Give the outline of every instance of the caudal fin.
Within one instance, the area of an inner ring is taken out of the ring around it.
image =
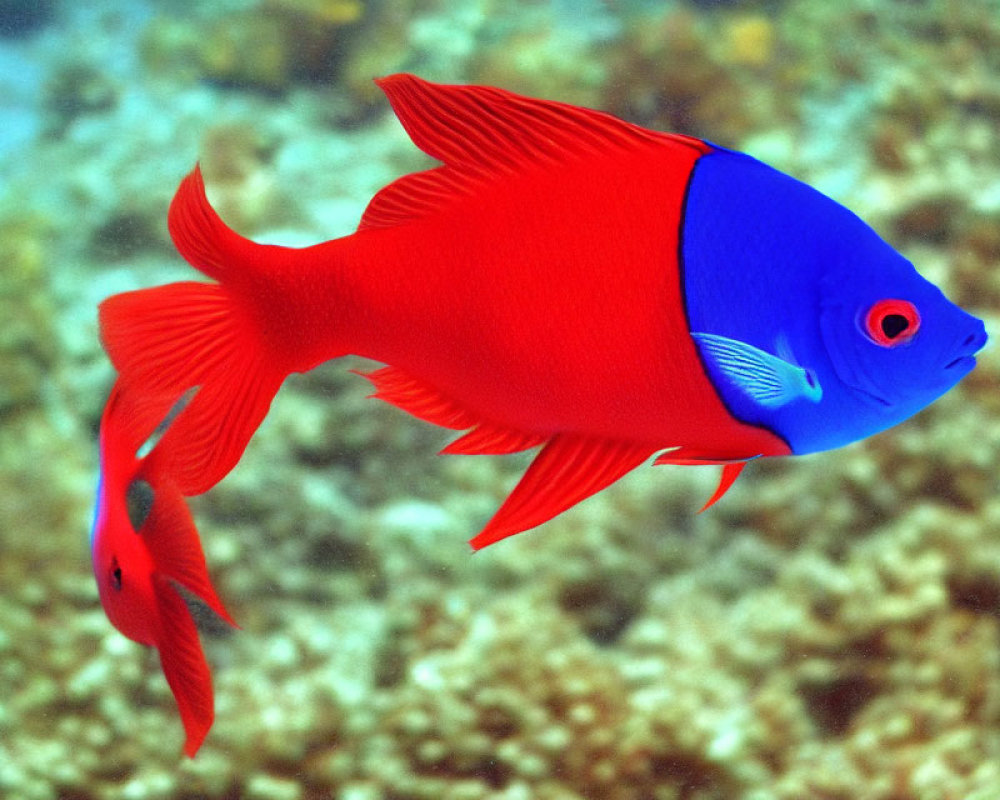
[[[198,165],[182,180],[171,203],[168,214],[168,228],[175,247],[188,263],[209,277],[224,282],[238,275],[239,270],[248,268],[247,255],[251,252],[278,248],[258,244],[241,236],[227,226],[208,202],[200,168]]]
[[[244,298],[246,281],[261,270],[273,248],[250,241],[230,230],[209,205],[197,167],[182,183],[169,210],[169,228],[177,249],[191,264],[222,284],[183,282],[119,294],[105,300],[99,310],[101,339],[119,374],[123,392],[138,396],[168,396],[176,400],[195,386],[198,390],[164,435],[161,448],[170,453],[172,478],[186,496],[201,493],[212,487],[237,463],[253,433],[267,414],[271,400],[288,372],[266,355],[261,332]]]

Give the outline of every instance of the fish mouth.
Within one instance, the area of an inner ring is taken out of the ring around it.
[[[974,356],[966,355],[968,356],[961,356],[954,359],[944,366],[944,370],[947,372],[958,370],[970,371],[976,366],[977,362]]]
[[[949,387],[966,374],[972,371],[977,363],[975,356],[969,355],[963,355],[953,359],[945,365],[942,370],[944,374],[940,385]],[[870,390],[851,384],[850,389],[866,401],[879,408],[890,408],[894,405],[890,400]]]

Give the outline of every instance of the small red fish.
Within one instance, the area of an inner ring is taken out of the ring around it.
[[[196,626],[179,587],[203,603],[230,625],[237,626],[211,585],[197,532],[180,490],[169,477],[168,457],[158,444],[142,459],[135,453],[169,411],[173,401],[142,399],[141,403],[128,400],[116,384],[105,407],[100,430],[101,474],[91,540],[93,565],[101,601],[109,620],[122,634],[138,643],[158,648],[162,669],[177,703],[186,734],[184,753],[194,757],[214,720],[214,703],[210,672],[199,642]]]

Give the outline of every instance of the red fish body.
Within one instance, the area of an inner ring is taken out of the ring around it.
[[[379,82],[415,143],[445,166],[401,178],[375,195],[354,235],[300,250],[256,244],[230,231],[208,205],[198,171],[184,179],[170,210],[170,231],[184,258],[221,284],[176,284],[112,297],[101,306],[102,337],[127,391],[181,393],[196,385],[200,391],[167,434],[178,457],[176,479],[186,494],[207,490],[235,464],[285,376],[349,352],[392,365],[369,375],[380,397],[430,422],[469,433],[445,449],[454,453],[506,453],[544,445],[527,475],[473,545],[479,546],[543,522],[615,480],[663,448],[678,448],[663,459],[671,463],[726,463],[790,452],[780,436],[734,419],[718,398],[688,332],[678,263],[680,218],[691,168],[709,146],[695,139],[651,132],[596,112],[481,87],[437,86],[403,74]]]
[[[347,353],[365,356],[390,365],[369,374],[376,396],[434,424],[466,432],[445,453],[504,453],[543,447],[519,484],[472,544],[477,548],[541,523],[611,483],[662,449],[658,463],[726,465],[713,503],[750,459],[833,447],[901,421],[955,383],[974,363],[972,355],[986,341],[982,323],[953,306],[857,218],[821,194],[761,164],[696,139],[648,131],[602,113],[484,87],[435,85],[404,74],[378,81],[415,144],[443,165],[401,178],[377,193],[353,235],[300,250],[255,244],[227,228],[207,202],[197,169],[183,181],[170,208],[169,229],[180,254],[218,284],[176,284],[119,295],[101,305],[102,336],[127,394],[177,396],[196,386],[198,392],[164,437],[173,458],[171,476],[186,495],[208,490],[235,465],[285,376]],[[876,369],[904,376],[891,390],[856,383]],[[908,375],[933,373],[933,384],[907,392]],[[870,275],[850,272],[853,243]]]
[[[707,379],[687,330],[676,260],[680,214],[688,173],[705,146],[693,140],[652,134],[590,111],[595,123],[609,125],[611,143],[599,157],[567,146],[558,164],[526,157],[508,174],[489,160],[492,153],[483,150],[445,170],[489,170],[483,178],[464,176],[470,189],[430,209],[415,203],[408,185],[427,175],[410,176],[389,187],[370,205],[357,235],[294,253],[289,269],[288,309],[272,298],[260,313],[294,318],[300,323],[289,351],[304,352],[302,342],[323,343],[317,362],[343,350],[386,362],[460,407],[474,424],[486,424],[543,441],[560,434],[647,444],[649,452],[681,444],[724,459],[774,450],[773,436],[734,423]],[[407,94],[408,81],[389,91],[400,117],[407,121],[420,97]],[[310,287],[331,287],[312,295],[320,301],[304,314]],[[431,153],[433,144],[411,129],[415,139]],[[334,296],[356,299],[346,308],[329,299]],[[411,201],[402,220],[389,212]],[[502,153],[512,143],[496,140],[492,146]]]
[[[124,635],[141,644],[157,648],[164,673],[174,695],[186,731],[185,754],[194,756],[215,718],[210,671],[202,653],[194,620],[178,586],[197,598],[230,624],[235,625],[210,583],[197,532],[180,491],[170,478],[164,451],[157,448],[141,459],[136,452],[172,405],[144,398],[138,403],[125,398],[116,385],[107,403],[101,425],[101,481],[91,538],[93,565],[102,604],[112,624]]]

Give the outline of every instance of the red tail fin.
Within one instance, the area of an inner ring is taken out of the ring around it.
[[[251,241],[231,230],[222,220],[208,202],[200,169],[197,165],[182,181],[171,203],[168,215],[168,228],[172,239],[180,254],[193,266],[207,276],[223,282],[234,275],[234,269],[247,269],[246,254],[250,251],[269,248]]]
[[[170,208],[169,225],[176,247],[193,266],[225,282],[219,285],[189,282],[118,294],[100,304],[101,339],[119,373],[124,392],[138,396],[166,395],[178,400],[185,391],[198,386],[197,394],[170,427],[161,444],[171,457],[171,473],[184,495],[198,494],[212,487],[237,463],[252,435],[268,411],[271,400],[287,373],[265,350],[261,332],[242,293],[246,282],[268,262],[269,246],[256,244],[229,230],[208,203],[197,167],[182,183]]]

